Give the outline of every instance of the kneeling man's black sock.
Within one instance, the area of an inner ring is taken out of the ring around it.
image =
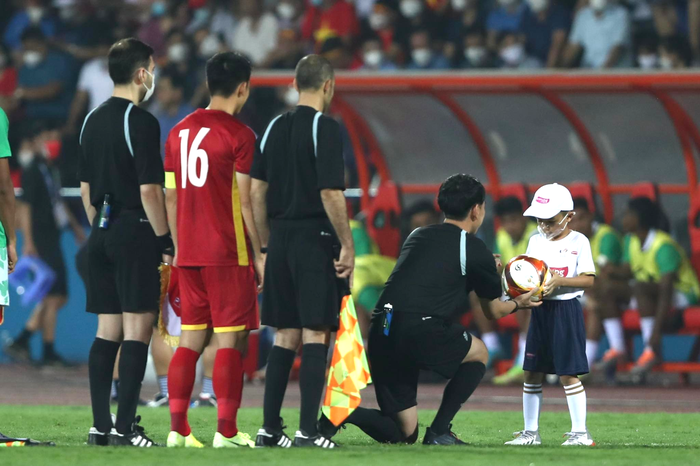
[[[484,376],[485,370],[485,365],[480,362],[468,362],[462,364],[454,376],[446,386],[441,405],[431,426],[431,430],[436,434],[441,435],[447,433],[451,422],[461,407],[468,399],[472,394]]]

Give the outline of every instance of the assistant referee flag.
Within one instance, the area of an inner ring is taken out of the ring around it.
[[[348,294],[343,298],[341,307],[339,327],[337,333],[324,403],[322,410],[326,417],[336,426],[340,426],[347,417],[359,406],[361,399],[360,391],[372,382],[364,345],[352,296]]]

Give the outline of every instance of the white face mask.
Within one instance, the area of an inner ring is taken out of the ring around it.
[[[428,48],[421,48],[419,49],[414,49],[412,52],[412,58],[416,65],[421,68],[426,67],[429,63],[432,57],[432,51]]]
[[[293,87],[289,87],[287,91],[284,96],[284,100],[285,104],[289,107],[293,107],[294,106],[298,103],[299,99],[299,92]]]
[[[548,0],[528,0],[528,4],[530,8],[533,12],[538,13],[543,11],[547,8],[549,3]]]
[[[141,102],[146,102],[151,98],[153,94],[155,89],[156,81],[155,74],[149,73],[151,72],[146,71],[152,78],[152,84],[150,88],[146,85],[144,81],[143,85],[146,89],[146,93],[143,98]]]
[[[42,60],[42,54],[36,51],[26,51],[23,55],[23,59],[24,63],[27,67],[32,68],[36,67]]]
[[[451,5],[454,11],[461,11],[465,10],[468,4],[468,0],[451,0]]]
[[[556,226],[551,228],[549,232],[545,232],[538,220],[538,231],[541,235],[545,237],[546,240],[551,240],[559,236],[565,229],[567,225],[564,223],[569,216],[567,213],[562,219]]]
[[[589,3],[591,8],[596,11],[599,12],[605,9],[609,1],[605,0],[590,0]]]
[[[487,52],[485,47],[481,46],[472,46],[465,49],[464,53],[465,57],[471,65],[478,66],[483,62]]]
[[[513,44],[501,50],[499,54],[501,58],[507,65],[512,66],[517,66],[523,61],[524,55],[524,48],[522,44]]]
[[[644,54],[638,56],[638,61],[640,69],[648,70],[657,68],[658,64],[658,57],[654,54]]]
[[[40,22],[44,15],[44,9],[40,7],[29,7],[26,11],[28,16],[29,16],[30,21],[34,24],[36,24]]]
[[[184,62],[187,60],[189,52],[187,45],[183,43],[172,44],[168,49],[167,55],[170,62],[179,64]]]
[[[208,35],[201,43],[199,49],[199,54],[201,58],[208,59],[214,55],[219,52],[220,48],[220,43],[218,38],[214,35]]]
[[[383,13],[372,13],[369,17],[368,21],[371,28],[376,31],[384,28],[388,24],[389,20],[387,15]]]
[[[517,0],[498,0],[498,4],[502,6],[503,7],[508,7],[516,3]]]
[[[280,17],[287,20],[291,20],[295,16],[296,10],[292,4],[286,3],[279,3],[277,6],[277,12]]]
[[[410,19],[417,17],[421,13],[423,9],[423,3],[419,0],[402,0],[400,4],[400,10],[403,16]]]
[[[671,58],[666,56],[661,56],[660,61],[661,69],[666,70],[672,70],[673,68],[673,62]]]
[[[363,60],[366,66],[370,68],[376,69],[380,66],[383,59],[383,53],[379,50],[371,50],[364,53]]]
[[[19,165],[23,168],[25,168],[29,166],[33,160],[35,156],[33,151],[29,150],[25,150],[23,151],[19,151],[18,155],[17,156]]]

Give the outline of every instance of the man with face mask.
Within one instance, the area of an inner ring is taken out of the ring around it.
[[[42,0],[23,0],[23,8],[16,12],[7,25],[3,38],[3,43],[13,50],[17,50],[21,45],[21,37],[25,30],[30,27],[39,27],[42,32],[45,36],[50,38],[54,37],[57,32],[58,24],[55,18],[50,15]]]
[[[362,48],[362,59],[363,63],[362,70],[371,71],[392,71],[397,69],[396,65],[391,60],[387,58],[382,48],[381,42],[378,37],[371,37],[364,41]]]
[[[262,246],[260,253],[267,256],[261,323],[278,329],[268,360],[264,401],[264,423],[257,436],[256,447],[291,447],[334,448],[336,444],[317,431],[318,412],[324,387],[327,355],[330,331],[337,329],[341,299],[339,279],[351,279],[354,267],[354,244],[348,220],[346,202],[343,193],[345,182],[340,124],[324,114],[330,108],[335,86],[334,71],[329,61],[318,55],[308,55],[297,64],[294,86],[300,93],[298,105],[295,109],[272,120],[259,142],[251,171],[251,197],[255,222]],[[280,411],[291,369],[300,343],[303,349],[300,377],[301,400],[300,423],[293,442],[284,432]]]
[[[155,117],[136,105],[151,98],[155,88],[153,49],[139,40],[131,38],[120,40],[112,46],[108,55],[109,74],[115,86],[113,97],[88,114],[79,137],[80,148],[78,176],[81,182],[81,195],[87,216],[93,227],[88,243],[87,312],[98,315],[98,330],[89,355],[89,373],[94,425],[88,435],[88,445],[102,445],[148,447],[155,445],[140,426],[136,411],[147,360],[148,350],[160,297],[159,262],[172,263],[174,249],[167,222],[162,185],[164,181],[163,163],[160,154],[160,128]],[[116,425],[112,425],[109,406],[112,371],[121,344],[119,371],[120,389]]]
[[[433,49],[432,45],[431,36],[427,30],[420,30],[413,33],[410,40],[411,50],[411,61],[408,66],[408,69],[415,70],[440,70],[449,69],[449,62],[441,53]]]
[[[498,0],[498,7],[492,10],[487,17],[486,28],[488,32],[487,41],[488,47],[493,51],[497,51],[499,43],[499,38],[505,33],[515,33],[519,32],[525,13],[527,9],[526,5],[519,0]]]
[[[490,68],[494,65],[489,51],[486,47],[484,32],[480,30],[476,30],[467,34],[464,38],[463,58],[459,67],[462,69]]]
[[[632,67],[631,54],[631,23],[629,14],[625,8],[610,0],[590,0],[589,5],[578,12],[575,17],[568,44],[564,53],[563,62],[564,66],[571,67],[575,65],[580,58],[580,66],[584,68],[595,68]]]
[[[557,66],[566,43],[567,32],[570,26],[569,13],[560,5],[549,0],[527,0],[528,8],[524,15],[521,27],[521,32],[525,38],[525,50],[528,55],[536,58],[549,69]]]
[[[22,36],[23,58],[23,64],[19,71],[18,80],[18,87],[14,96],[23,104],[26,116],[33,119],[49,120],[49,126],[62,125],[68,115],[74,91],[72,87],[73,81],[73,67],[65,55],[54,52],[49,49],[46,39],[40,29],[33,27],[26,30]]]
[[[504,35],[499,44],[499,50],[498,54],[501,68],[514,69],[536,69],[542,67],[542,63],[535,57],[528,56],[525,50],[525,46],[522,42],[521,38],[515,34],[508,33]]]

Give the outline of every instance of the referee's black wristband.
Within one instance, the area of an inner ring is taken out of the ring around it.
[[[511,300],[515,305],[516,303],[516,306],[514,310],[509,313],[512,314],[518,311],[520,308],[517,302],[518,301],[512,300]]]
[[[158,243],[160,247],[162,254],[171,256],[174,255],[174,244],[170,232],[166,234],[161,236],[157,236]]]
[[[263,254],[267,254],[268,250],[268,248],[266,247],[261,247],[260,249],[260,253]]]

